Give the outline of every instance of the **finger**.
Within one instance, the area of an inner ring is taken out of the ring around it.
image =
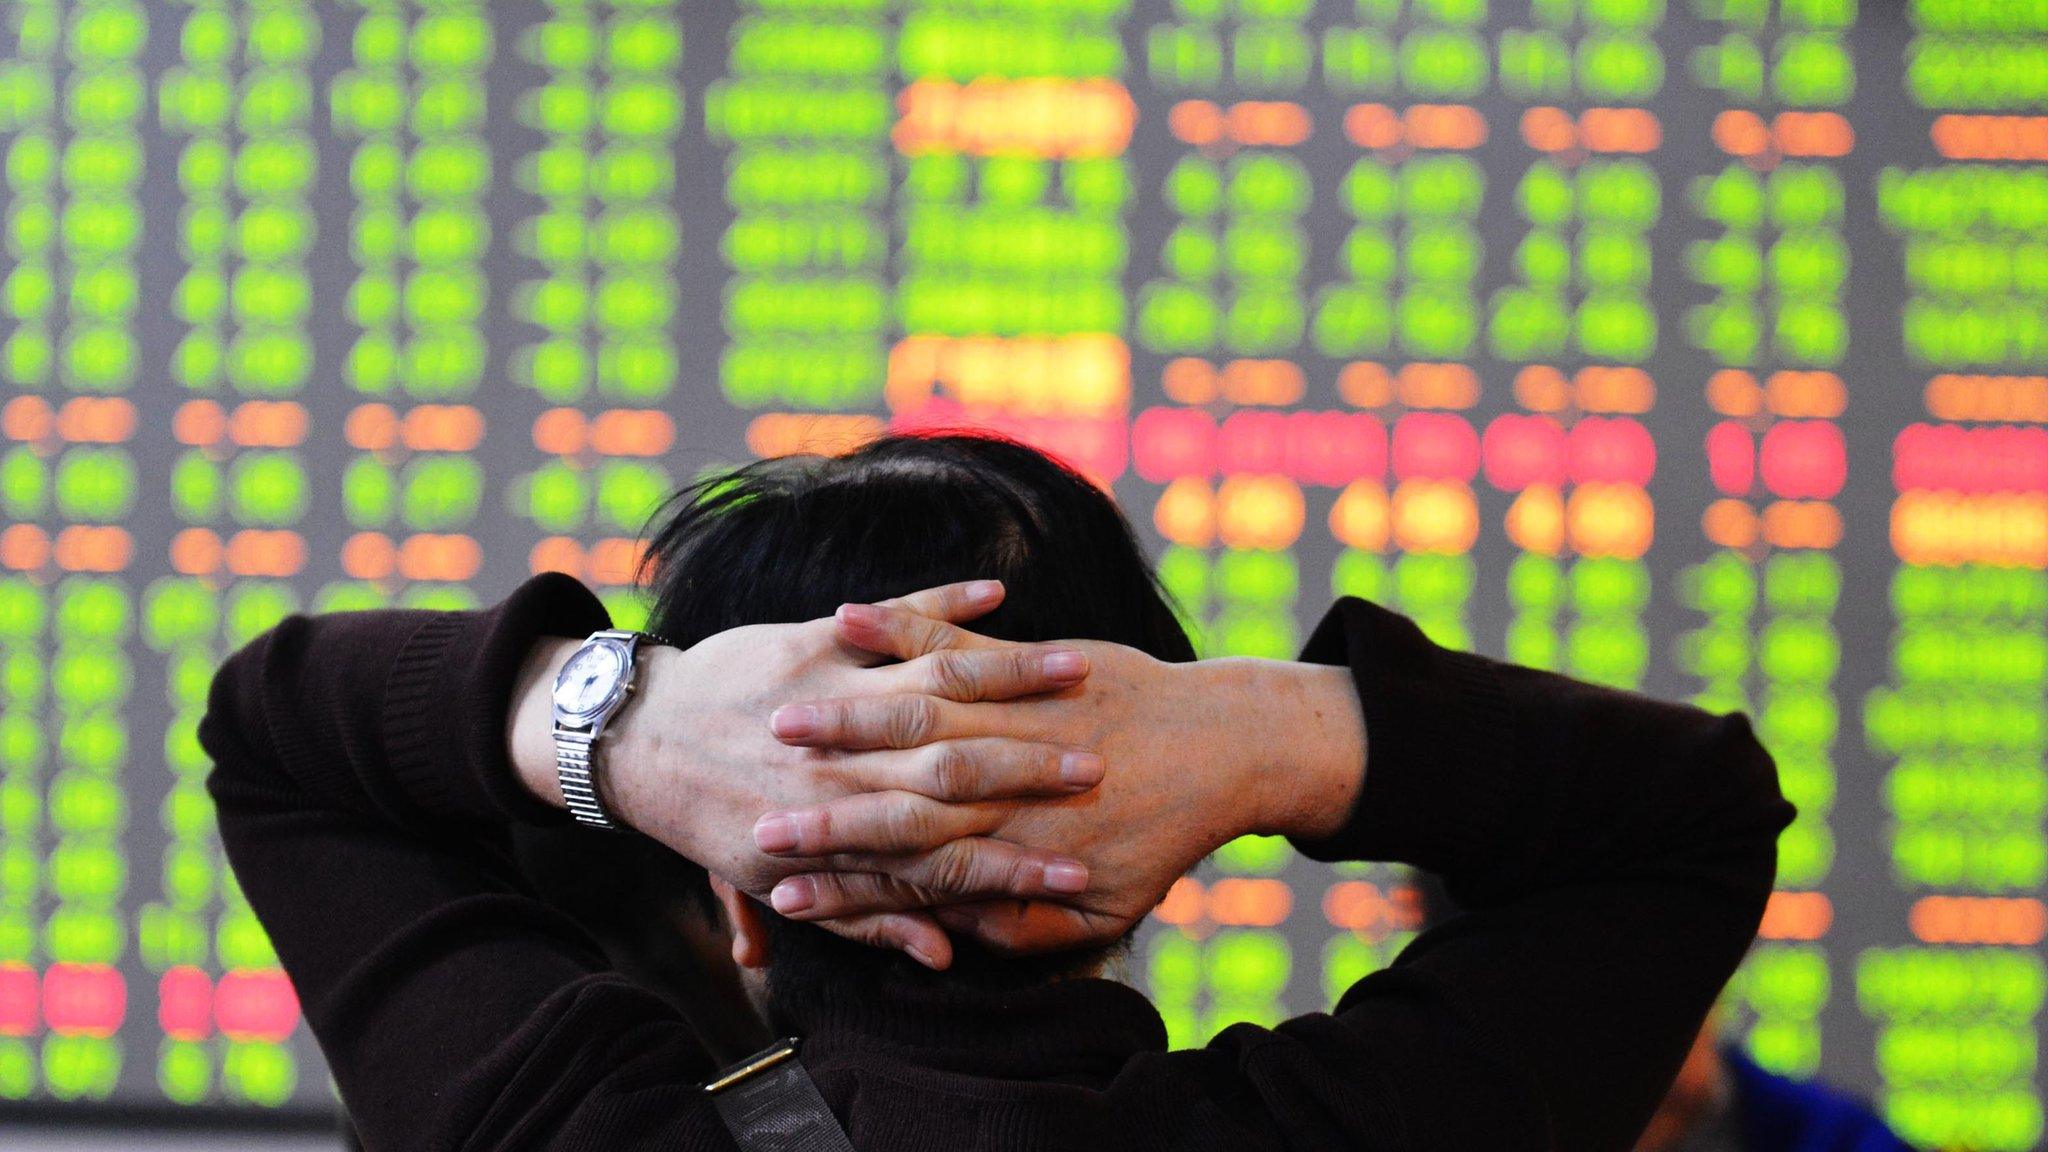
[[[939,741],[914,750],[865,753],[844,760],[858,782],[871,790],[898,789],[953,803],[1022,798],[1055,798],[1068,796],[1091,789],[1103,779],[1105,769],[1103,757],[1084,749],[1003,738],[991,737]]]
[[[1008,955],[1021,955],[1110,944],[1129,928],[1126,923],[1108,915],[1073,908],[1041,900],[1000,900],[935,907],[930,914],[952,932],[975,940],[992,951]]]
[[[953,960],[952,944],[948,935],[930,915],[907,912],[890,912],[852,916],[817,922],[818,926],[850,940],[876,947],[903,951],[924,966],[933,970],[945,970]]]
[[[1085,863],[1071,857],[984,836],[970,836],[949,842],[929,851],[896,856],[865,854],[838,854],[828,858],[835,872],[887,874],[914,887],[944,897],[944,904],[974,897],[1070,898],[1087,891],[1091,875]]]
[[[1054,644],[1005,644],[995,647],[971,649],[941,649],[884,670],[890,681],[903,692],[924,693],[959,702],[1003,700],[1063,690],[1083,681],[1089,672],[1089,662],[1084,652]]]
[[[908,660],[948,648],[987,648],[1000,646],[1005,643],[967,631],[945,621],[892,605],[843,604],[835,614],[839,638],[855,648],[900,660]]]
[[[808,747],[828,747],[846,750],[914,748],[940,740],[968,735],[962,730],[964,705],[924,694],[901,693],[851,699],[837,699],[782,706],[772,712],[769,719],[771,732],[784,744]]]
[[[1000,605],[1007,592],[1000,580],[976,580],[950,584],[923,590],[880,602],[878,606],[902,610],[932,619],[958,623],[979,618]]]
[[[998,897],[1061,899],[1087,890],[1089,871],[1080,861],[998,840],[972,836],[930,852],[898,857],[863,855],[829,857],[833,870],[786,877],[771,891],[771,905],[790,919],[810,920],[889,911],[916,910],[966,899]]]
[[[928,851],[953,840],[985,833],[1001,818],[1001,811],[989,806],[947,803],[909,792],[893,790],[858,794],[813,807],[764,815],[754,826],[756,846],[767,855],[809,857],[848,852],[902,853]]]

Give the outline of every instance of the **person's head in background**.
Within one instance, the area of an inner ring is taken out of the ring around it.
[[[842,604],[878,601],[935,585],[974,579],[1000,579],[1008,589],[1001,607],[969,626],[983,635],[1018,641],[1089,639],[1121,643],[1168,661],[1191,661],[1196,655],[1118,508],[1099,487],[1029,447],[982,435],[885,436],[841,457],[793,456],[762,461],[689,486],[665,510],[648,546],[646,587],[653,600],[648,627],[682,647],[736,626],[807,621],[830,615]],[[720,882],[707,887],[745,953],[756,947],[767,962],[766,996],[770,1004],[793,992],[848,980],[941,981],[1007,987],[1096,972],[1114,949],[1026,958],[1001,957],[959,940],[953,969],[934,974],[900,954],[850,943],[815,926],[787,921]]]

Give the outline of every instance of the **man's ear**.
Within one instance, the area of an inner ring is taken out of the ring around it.
[[[765,969],[769,962],[769,948],[762,906],[720,877],[712,875],[710,881],[714,894],[724,911],[732,936],[732,957],[736,965],[749,969]]]

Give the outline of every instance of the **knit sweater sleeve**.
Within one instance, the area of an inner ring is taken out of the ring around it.
[[[1207,1080],[1226,1075],[1263,1103],[1288,1147],[1424,1150],[1477,1148],[1625,1152],[1649,1120],[1709,1008],[1753,937],[1774,879],[1776,835],[1793,816],[1778,790],[1774,765],[1741,715],[1720,716],[1436,646],[1405,618],[1361,600],[1339,601],[1312,636],[1304,660],[1351,667],[1366,722],[1368,749],[1361,792],[1345,826],[1328,839],[1296,845],[1312,858],[1396,861],[1436,871],[1466,912],[1419,936],[1389,968],[1354,983],[1330,1013],[1298,1017],[1271,1030],[1235,1026],[1199,1053],[1176,1054]]]
[[[198,737],[215,763],[209,782],[227,855],[246,898],[271,937],[355,1123],[368,1148],[638,1147],[608,1117],[648,1083],[685,1084],[711,1070],[711,1060],[683,1020],[661,1001],[611,971],[598,947],[570,920],[530,893],[510,860],[508,829],[516,823],[550,824],[567,818],[522,790],[509,764],[504,729],[513,684],[532,645],[546,635],[579,636],[608,625],[598,600],[571,578],[544,574],[492,609],[474,612],[378,611],[289,618],[229,658],[215,678]],[[693,1097],[680,1095],[662,1110],[663,1130],[646,1138],[667,1147],[729,1148],[723,1129]]]

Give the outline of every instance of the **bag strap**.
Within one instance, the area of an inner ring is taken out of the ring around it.
[[[854,1148],[801,1063],[795,1058],[798,1039],[790,1036],[724,1070],[703,1086],[742,1152],[854,1152]]]

